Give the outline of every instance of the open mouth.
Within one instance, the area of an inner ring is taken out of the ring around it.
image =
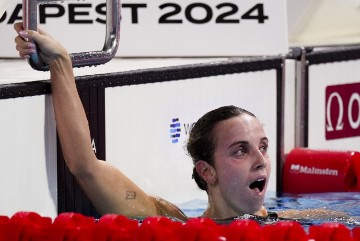
[[[263,191],[265,187],[266,181],[265,179],[259,179],[250,184],[249,188],[253,190],[256,189],[257,189],[261,192]]]

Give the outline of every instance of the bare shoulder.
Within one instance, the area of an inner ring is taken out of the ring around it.
[[[178,207],[172,203],[159,197],[154,196],[150,197],[153,199],[156,204],[157,209],[157,213],[162,216],[170,217],[171,218],[175,218],[183,221],[187,221],[188,219],[188,217],[181,211],[179,207]]]
[[[342,218],[346,218],[349,216],[345,213],[332,210],[319,208],[319,209],[296,210],[290,209],[292,210],[286,210],[278,212],[277,211],[277,215],[281,218],[300,219],[327,219]]]

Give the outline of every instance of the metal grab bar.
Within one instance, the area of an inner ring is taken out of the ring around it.
[[[75,53],[70,53],[72,60],[73,67],[95,66],[96,65],[103,64],[111,60],[115,55],[118,48],[120,36],[120,23],[121,19],[120,10],[120,0],[107,0],[106,3],[106,37],[104,45],[102,51],[95,51]],[[57,1],[62,2],[65,0],[23,0],[23,19],[24,29],[31,30],[37,30],[37,8],[38,4],[51,3]],[[31,67],[36,70],[43,71],[49,71],[49,66],[44,63],[38,53],[38,51],[30,56],[28,61]]]

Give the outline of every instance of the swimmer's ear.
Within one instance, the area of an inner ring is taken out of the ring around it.
[[[215,184],[217,180],[215,168],[206,162],[202,160],[196,162],[195,167],[198,173],[208,184],[209,185],[213,185]]]

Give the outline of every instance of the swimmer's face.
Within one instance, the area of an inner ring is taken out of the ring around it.
[[[271,170],[269,157],[267,152],[268,146],[268,140],[265,134],[263,127],[258,119],[246,114],[228,119],[217,124],[213,130],[215,141],[214,166],[217,180],[215,189],[218,187],[222,202],[226,207],[229,215],[242,215],[246,213],[253,214],[261,209],[264,202],[265,193]]]

